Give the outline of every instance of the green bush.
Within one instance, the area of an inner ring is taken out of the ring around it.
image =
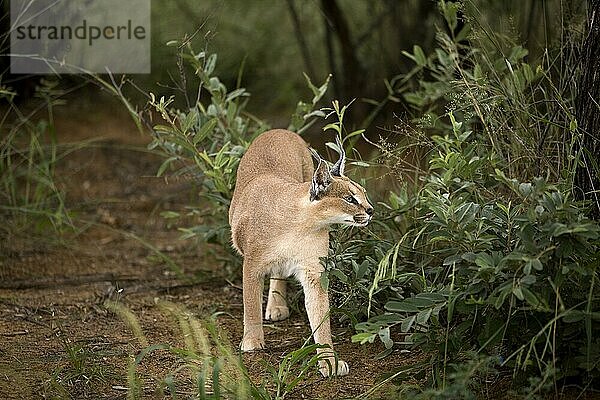
[[[357,325],[356,341],[373,341],[376,336],[389,337],[389,329],[394,328],[407,335],[403,341],[437,352],[439,367],[467,351],[498,355],[504,360],[501,364],[528,371],[534,369],[542,373],[548,368],[557,368],[557,378],[588,373],[597,377],[600,359],[597,354],[600,313],[596,312],[600,304],[597,280],[599,225],[583,217],[582,209],[564,193],[540,178],[528,184],[507,178],[497,163],[477,151],[478,143],[453,120],[453,134],[445,137],[434,136],[432,140],[438,145],[438,154],[430,159],[431,170],[423,187],[413,200],[414,214],[390,205],[390,211],[397,210],[397,217],[410,219],[410,229],[395,232],[400,239],[381,261],[379,275],[394,281],[399,274],[415,273],[414,279],[422,281],[419,290],[405,291],[398,296],[390,297],[385,305],[386,312]],[[383,341],[389,347],[392,341]]]
[[[597,269],[600,264],[599,225],[585,217],[585,208],[571,198],[572,180],[578,157],[572,153],[578,133],[573,111],[573,96],[566,97],[563,89],[572,79],[546,58],[537,66],[525,62],[526,50],[517,45],[509,45],[504,37],[467,23],[460,33],[452,35],[438,31],[440,47],[428,57],[416,46],[410,57],[417,64],[402,96],[416,109],[414,122],[424,134],[418,137],[429,150],[428,165],[415,192],[390,193],[382,213],[387,227],[385,238],[394,242],[379,260],[370,294],[384,287],[392,295],[385,300],[385,310],[356,325],[355,341],[365,343],[380,338],[389,350],[395,343],[391,338],[402,336],[402,344],[431,353],[428,376],[434,387],[444,389],[453,369],[448,366],[466,360],[471,353],[497,357],[499,368],[514,370],[515,384],[524,384],[523,378],[534,376],[553,381],[573,379],[588,385],[600,376],[600,294]],[[458,5],[441,1],[439,5],[451,32],[455,31]],[[392,169],[400,161],[405,147],[390,150],[382,144],[381,149]],[[544,381],[530,390],[544,389]],[[374,252],[381,253],[382,248],[371,247]]]

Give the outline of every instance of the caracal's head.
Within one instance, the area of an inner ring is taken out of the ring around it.
[[[324,225],[341,224],[364,227],[370,222],[374,211],[373,207],[367,198],[366,192],[364,188],[344,175],[345,159],[345,153],[342,145],[336,136],[336,142],[340,152],[340,159],[331,167],[321,158],[315,150],[310,149],[313,156],[317,162],[317,166],[313,175],[310,191],[310,200],[314,205],[319,223]]]

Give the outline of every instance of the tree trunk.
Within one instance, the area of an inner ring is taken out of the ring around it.
[[[575,180],[575,193],[577,198],[591,202],[590,217],[596,219],[600,219],[600,182],[599,178],[600,166],[600,26],[600,0],[588,0],[588,24],[586,37],[582,47],[580,66],[580,75],[578,81],[578,95],[575,106],[575,113],[581,135],[581,163],[577,166]]]
[[[308,46],[304,35],[302,31],[302,26],[297,12],[294,4],[294,0],[287,0],[288,8],[289,13],[293,23],[295,34],[298,44],[300,48],[308,76],[313,80],[317,78],[312,62]]]
[[[339,87],[341,90],[341,101],[346,102],[363,94],[364,82],[364,72],[360,62],[356,54],[356,47],[352,41],[350,29],[342,11],[335,0],[322,0],[321,3],[323,13],[327,24],[335,34],[339,43],[342,62],[342,78],[336,77],[341,84]]]

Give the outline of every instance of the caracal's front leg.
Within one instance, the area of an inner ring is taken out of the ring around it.
[[[312,332],[314,337],[315,343],[329,346],[330,347],[316,350],[320,356],[319,366],[319,370],[324,377],[335,375],[339,376],[348,374],[349,370],[348,364],[344,361],[337,359],[333,350],[330,325],[329,312],[329,301],[327,292],[322,287],[320,281],[320,276],[323,270],[318,260],[315,265],[310,266],[303,268],[298,277],[303,287],[305,298],[305,304]]]
[[[286,294],[287,291],[285,278],[282,275],[276,274],[271,275],[268,298],[265,313],[265,320],[279,321],[288,318],[290,313],[287,305]]]
[[[264,281],[264,276],[258,268],[259,266],[252,263],[249,259],[245,258],[243,265],[243,295],[244,317],[244,332],[241,344],[241,351],[250,351],[263,349],[265,346],[262,322],[262,296]]]

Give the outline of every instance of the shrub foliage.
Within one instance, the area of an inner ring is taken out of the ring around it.
[[[431,351],[432,380],[444,388],[450,362],[468,358],[469,351],[497,357],[497,367],[513,369],[516,378],[538,376],[551,381],[576,377],[588,384],[599,375],[600,292],[598,288],[599,225],[585,217],[585,207],[571,198],[573,176],[578,157],[572,146],[579,138],[573,107],[572,77],[555,65],[550,56],[533,65],[526,61],[527,51],[471,20],[468,7],[462,9],[469,22],[455,35],[458,4],[440,2],[440,7],[451,33],[438,32],[439,47],[427,57],[416,45],[412,54],[405,53],[416,63],[414,84],[401,95],[416,110],[414,123],[426,134],[419,137],[429,149],[427,167],[415,192],[392,192],[384,205],[387,222],[385,233],[394,242],[379,262],[373,285],[375,289],[385,285],[397,294],[387,299],[384,311],[357,325],[356,342],[371,342],[378,337],[391,349],[390,329],[403,335],[402,344]],[[387,154],[388,164],[396,164],[404,149],[398,148]]]

